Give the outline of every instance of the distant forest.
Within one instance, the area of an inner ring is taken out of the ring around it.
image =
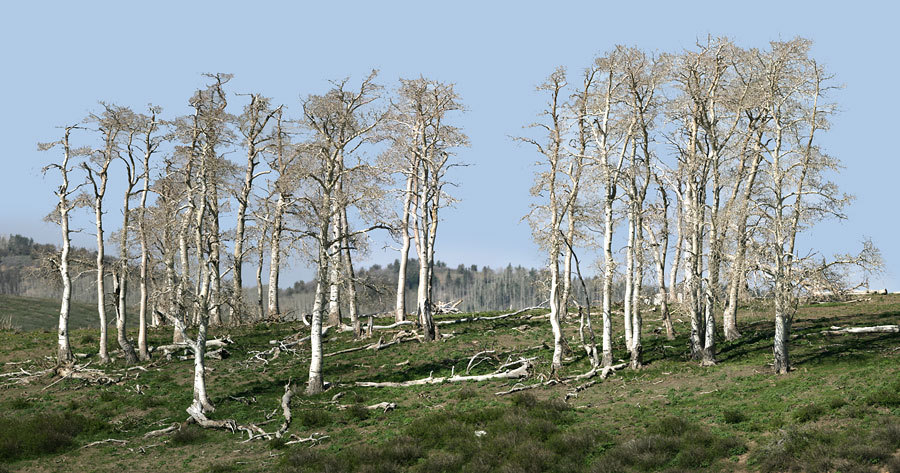
[[[440,261],[436,261],[434,271],[434,300],[447,303],[461,300],[457,308],[463,312],[501,310],[539,305],[545,302],[547,271],[510,265],[500,269],[459,264],[455,269]],[[35,243],[33,239],[17,234],[0,236],[0,294],[45,298],[59,298],[58,272],[41,271],[41,262],[47,255],[59,253],[56,245]],[[397,275],[399,260],[385,266],[376,264],[366,268],[358,268],[357,273],[360,309],[363,315],[390,311],[395,303]],[[88,262],[73,280],[73,300],[80,302],[96,302],[95,277],[90,263],[96,258],[96,252],[82,248],[74,248],[74,259]],[[288,317],[310,313],[315,295],[315,280],[300,281],[280,290]],[[407,267],[407,307],[415,308],[418,280],[418,262],[412,258]],[[591,305],[598,304],[600,293],[600,279],[588,276],[585,282],[591,294]],[[584,299],[579,281],[574,281],[575,297],[583,305]],[[615,299],[620,301],[624,294],[624,284],[614,284]],[[246,296],[253,299],[257,294],[257,287],[245,287]],[[137,292],[129,296],[137,303]],[[655,289],[648,286],[647,293],[652,293]],[[268,288],[264,285],[263,294]]]

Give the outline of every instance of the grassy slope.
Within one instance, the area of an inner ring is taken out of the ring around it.
[[[677,321],[678,338],[671,342],[655,333],[654,313],[645,313],[645,368],[639,371],[624,370],[562,402],[573,386],[549,386],[532,390],[525,396],[494,396],[516,381],[394,388],[355,388],[346,384],[355,381],[405,380],[464,371],[472,354],[492,348],[503,362],[509,357],[538,356],[537,375],[548,373],[550,350],[538,346],[551,338],[546,318],[512,319],[445,326],[452,339],[433,344],[406,343],[376,352],[362,351],[325,359],[326,380],[338,384],[320,397],[295,396],[292,432],[305,437],[316,431],[331,437],[316,447],[260,442],[243,443],[232,433],[186,430],[177,437],[143,440],[142,433],[184,418],[190,399],[191,362],[158,360],[119,385],[97,387],[69,379],[45,389],[53,379],[1,391],[0,416],[19,419],[15,434],[19,439],[52,427],[27,424],[37,413],[58,412],[58,423],[79,426],[65,439],[7,457],[11,471],[157,471],[161,470],[256,471],[709,471],[900,471],[900,334],[824,336],[817,332],[829,326],[896,324],[900,319],[900,296],[882,296],[863,303],[803,308],[796,321],[791,346],[795,372],[779,377],[770,374],[772,323],[764,307],[747,307],[738,314],[742,340],[720,343],[719,365],[705,369],[686,359],[688,325]],[[268,342],[305,329],[295,324],[215,329],[216,334],[230,333],[236,341],[231,359],[210,362],[209,390],[218,410],[211,416],[260,423],[278,407],[284,384],[291,379],[302,386],[308,365],[308,346],[295,355],[285,354],[265,366],[247,362],[251,350],[268,349]],[[0,332],[0,362],[40,360],[51,354],[54,334]],[[588,365],[577,346],[577,320],[564,327],[575,353],[562,375],[584,372]],[[398,403],[396,411],[371,413],[357,408],[341,410],[330,399],[341,391],[344,405],[367,405],[385,401]],[[96,353],[94,330],[73,330],[74,351]],[[325,353],[359,345],[344,334],[326,338]],[[125,439],[128,444],[77,448],[89,442],[105,438]],[[151,344],[170,339],[168,330],[151,331]],[[499,362],[480,363],[472,373],[490,373]],[[625,358],[621,337],[616,339],[617,356]],[[5,373],[33,364],[0,366]],[[5,433],[0,426],[0,464]],[[280,418],[263,427],[274,431]],[[476,438],[476,429],[488,432]]]
[[[27,297],[0,295],[0,322],[8,320],[12,326],[23,331],[33,331],[38,330],[55,331],[58,323],[60,307],[60,301]],[[98,327],[98,315],[96,304],[72,302],[69,324],[71,329]],[[131,316],[129,320],[129,327],[136,327],[137,308],[129,308]],[[114,325],[115,319],[115,312],[111,306],[107,311],[107,317],[110,325]]]

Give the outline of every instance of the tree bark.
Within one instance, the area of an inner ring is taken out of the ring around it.
[[[409,224],[412,201],[414,174],[415,170],[409,170],[404,198],[404,207],[403,216],[401,221],[402,239],[402,246],[400,251],[398,275],[396,307],[395,312],[395,321],[399,322],[404,320],[406,315],[406,274],[408,262],[408,256],[411,244],[411,238],[409,232]]]
[[[279,192],[274,214],[272,228],[272,234],[270,242],[270,267],[268,289],[268,306],[267,315],[270,319],[280,317],[280,310],[278,288],[281,257],[281,237],[283,226],[283,215],[286,204],[285,199],[283,194]]]

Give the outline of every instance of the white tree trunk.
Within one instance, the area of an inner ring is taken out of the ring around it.
[[[404,209],[401,227],[402,246],[400,251],[398,275],[396,307],[395,312],[395,321],[399,322],[404,320],[406,315],[406,274],[408,262],[408,256],[411,244],[411,238],[409,232],[409,223],[411,210],[414,174],[412,171],[407,178],[406,191],[404,198]]]
[[[108,363],[110,359],[108,352],[108,326],[105,299],[105,274],[106,276],[104,257],[104,236],[102,221],[102,197],[96,197],[94,206],[95,214],[97,249],[97,256],[96,260],[97,270],[96,280],[97,294],[97,304],[100,326],[99,358],[102,364]]]
[[[634,213],[633,209],[629,209],[628,214],[628,229],[626,251],[625,291],[623,305],[624,329],[625,343],[628,350],[632,351],[633,337],[632,331],[633,329],[632,316],[634,281],[634,234],[635,230]]]
[[[57,363],[61,365],[71,363],[74,359],[69,342],[68,329],[68,321],[70,312],[71,296],[71,280],[68,265],[70,248],[69,211],[69,204],[63,195],[59,204],[60,224],[62,236],[62,247],[59,267],[63,288],[58,323]],[[61,192],[68,192],[68,179],[64,174],[64,184]],[[67,166],[68,155],[63,163],[63,167]]]
[[[329,281],[328,324],[338,327],[342,324],[341,299],[340,289],[341,283],[341,260],[342,248],[344,245],[340,225],[340,212],[336,205],[332,210],[334,221],[331,231],[333,244],[329,250],[329,256],[332,260],[330,264]]]
[[[611,296],[611,290],[613,274],[615,267],[615,262],[612,251],[613,225],[613,202],[608,198],[604,205],[604,238],[603,242],[604,248],[604,268],[602,292],[602,320],[603,324],[602,331],[602,366],[607,367],[612,366],[612,339]]]
[[[631,368],[638,369],[642,366],[642,342],[641,338],[642,326],[642,315],[640,310],[644,260],[642,249],[643,245],[642,228],[643,223],[640,208],[634,215],[635,220],[634,251],[635,260],[634,262],[632,296],[632,312],[631,316],[632,328]]]
[[[274,215],[272,229],[272,234],[270,242],[270,267],[268,289],[268,304],[267,317],[274,318],[280,317],[280,309],[278,289],[281,257],[281,236],[283,225],[282,221],[283,217],[284,209],[286,205],[283,194],[279,193]]]

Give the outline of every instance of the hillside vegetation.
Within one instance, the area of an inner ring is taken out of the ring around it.
[[[740,308],[741,340],[721,343],[718,365],[704,368],[689,360],[686,319],[675,314],[677,340],[667,341],[652,313],[647,314],[644,369],[621,369],[605,379],[548,383],[550,328],[543,310],[506,318],[440,325],[443,341],[429,344],[409,342],[328,357],[324,376],[330,387],[323,395],[308,397],[299,392],[293,397],[291,435],[318,440],[289,445],[283,440],[248,440],[245,433],[203,429],[183,423],[191,397],[192,361],[155,356],[152,362],[127,370],[120,357],[104,371],[124,378],[106,385],[48,375],[20,385],[11,373],[51,368],[55,332],[0,331],[0,471],[383,471],[593,471],[600,472],[629,471],[900,471],[900,334],[822,335],[829,327],[897,324],[900,319],[900,297],[889,294],[860,302],[806,306],[796,315],[791,345],[795,369],[783,377],[772,374],[772,310],[763,303]],[[276,357],[254,355],[274,347],[270,342],[310,332],[300,323],[211,328],[214,336],[229,335],[234,341],[225,360],[209,360],[208,386],[216,410],[209,418],[256,424],[271,432],[282,422],[280,402],[286,385],[304,386],[310,354],[304,342]],[[401,387],[356,387],[358,381],[402,381],[467,373],[486,374],[519,357],[535,357],[528,378]],[[578,317],[568,317],[563,329],[574,353],[565,360],[560,380],[590,369],[577,341]],[[327,332],[325,354],[373,343],[380,338],[387,344],[402,328],[376,331],[374,339],[357,341],[348,333]],[[82,365],[96,357],[96,329],[73,330],[73,347]],[[4,297],[1,310],[17,312],[22,320],[43,312],[40,301]],[[169,327],[150,330],[150,345],[170,343]],[[144,434],[175,424],[178,430],[151,438]],[[627,357],[619,332],[615,334],[617,358]],[[542,386],[507,395],[495,393],[536,384]],[[392,410],[366,408],[384,402],[396,404]],[[471,362],[473,354],[491,351]]]

